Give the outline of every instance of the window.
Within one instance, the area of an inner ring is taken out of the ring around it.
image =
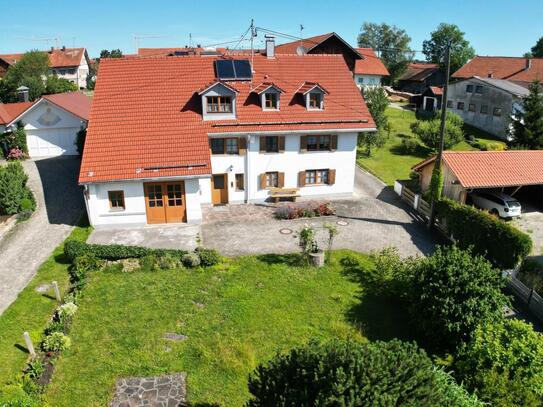
[[[448,100],[447,103],[447,108],[452,108],[453,106],[453,102],[452,100]]]
[[[314,93],[309,93],[309,108],[312,109],[322,109],[322,94],[313,92]]]
[[[276,93],[265,93],[264,97],[265,101],[265,108],[268,109],[277,109],[279,108],[278,103],[278,94]]]
[[[357,80],[359,84],[363,84],[364,82],[364,78],[362,77],[358,77]]]
[[[305,136],[306,144],[306,151],[331,151],[331,135],[320,135],[318,136]]]
[[[473,93],[474,89],[474,85],[470,85],[472,84],[466,86],[466,93]]]
[[[239,191],[243,191],[244,189],[244,174],[240,173],[242,174],[236,174],[235,176],[235,180],[236,190]]]
[[[212,154],[239,154],[239,149],[238,138],[212,138],[210,144],[211,142],[211,148]]]
[[[274,153],[279,152],[279,147],[278,136],[269,136],[265,137],[265,152],[270,153]]]
[[[480,94],[484,93],[483,92],[483,86],[479,85],[477,85],[475,89],[475,93]]]
[[[457,109],[460,110],[464,110],[465,103],[463,102],[458,102],[457,105]]]
[[[108,197],[109,201],[110,209],[117,210],[124,210],[125,208],[124,195],[124,191],[120,190],[116,190],[118,191],[108,191]]]
[[[496,107],[493,110],[493,115],[497,117],[500,117],[502,114],[502,108]]]
[[[265,184],[266,188],[277,187],[278,187],[278,172],[267,172],[265,175],[266,179],[266,183]]]
[[[232,113],[232,98],[228,96],[206,96],[207,106],[207,113]]]
[[[476,105],[471,103],[470,103],[468,107],[468,111],[471,112],[475,112],[476,110]]]
[[[175,206],[181,206],[182,204],[182,192],[181,185],[179,184],[168,184],[167,186],[167,190],[168,206],[172,207]]]
[[[157,184],[147,185],[148,197],[148,203],[149,207],[163,207],[163,202],[162,189],[161,185]]]
[[[328,169],[323,169],[319,170],[306,170],[305,175],[305,185],[311,185],[326,184],[328,183],[328,179],[329,171]]]

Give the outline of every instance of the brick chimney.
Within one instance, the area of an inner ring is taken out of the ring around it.
[[[526,71],[530,69],[531,69],[532,65],[532,59],[530,58],[526,58],[525,65],[525,69]]]
[[[489,72],[488,73],[488,78],[493,78],[493,72],[491,71]]]
[[[268,59],[274,59],[275,57],[275,36],[271,35],[265,35],[265,43],[266,55]]]

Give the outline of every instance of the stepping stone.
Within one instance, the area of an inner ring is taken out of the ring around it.
[[[114,399],[109,405],[110,407],[157,406],[162,406],[166,407],[175,406],[187,406],[186,399],[186,373],[179,373],[170,375],[150,377],[142,377],[122,378],[117,380]]]
[[[182,334],[172,333],[165,333],[163,336],[164,340],[165,339],[176,341],[183,341],[189,338],[188,337],[188,336]]]
[[[36,292],[42,293],[46,292],[52,288],[52,285],[50,284],[42,284],[38,286],[35,289]]]

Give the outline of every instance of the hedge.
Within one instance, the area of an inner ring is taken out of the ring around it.
[[[88,254],[92,254],[100,259],[109,260],[117,260],[131,258],[140,258],[149,255],[161,256],[167,254],[171,255],[180,259],[189,252],[183,250],[167,249],[154,249],[136,246],[112,245],[107,245],[89,244],[74,240],[70,240],[65,243],[64,250],[65,255],[72,263],[77,257]]]
[[[531,238],[525,233],[505,222],[488,213],[467,205],[460,204],[447,198],[437,202],[437,216],[446,226],[449,233],[461,248],[473,247],[474,253],[484,255],[494,266],[504,269],[514,268],[530,254],[533,244]]]

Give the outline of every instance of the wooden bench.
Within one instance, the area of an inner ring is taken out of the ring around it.
[[[297,197],[300,197],[299,190],[298,188],[276,188],[274,187],[269,189],[270,192],[270,196],[274,201],[276,203],[282,198],[290,198],[295,202]]]

